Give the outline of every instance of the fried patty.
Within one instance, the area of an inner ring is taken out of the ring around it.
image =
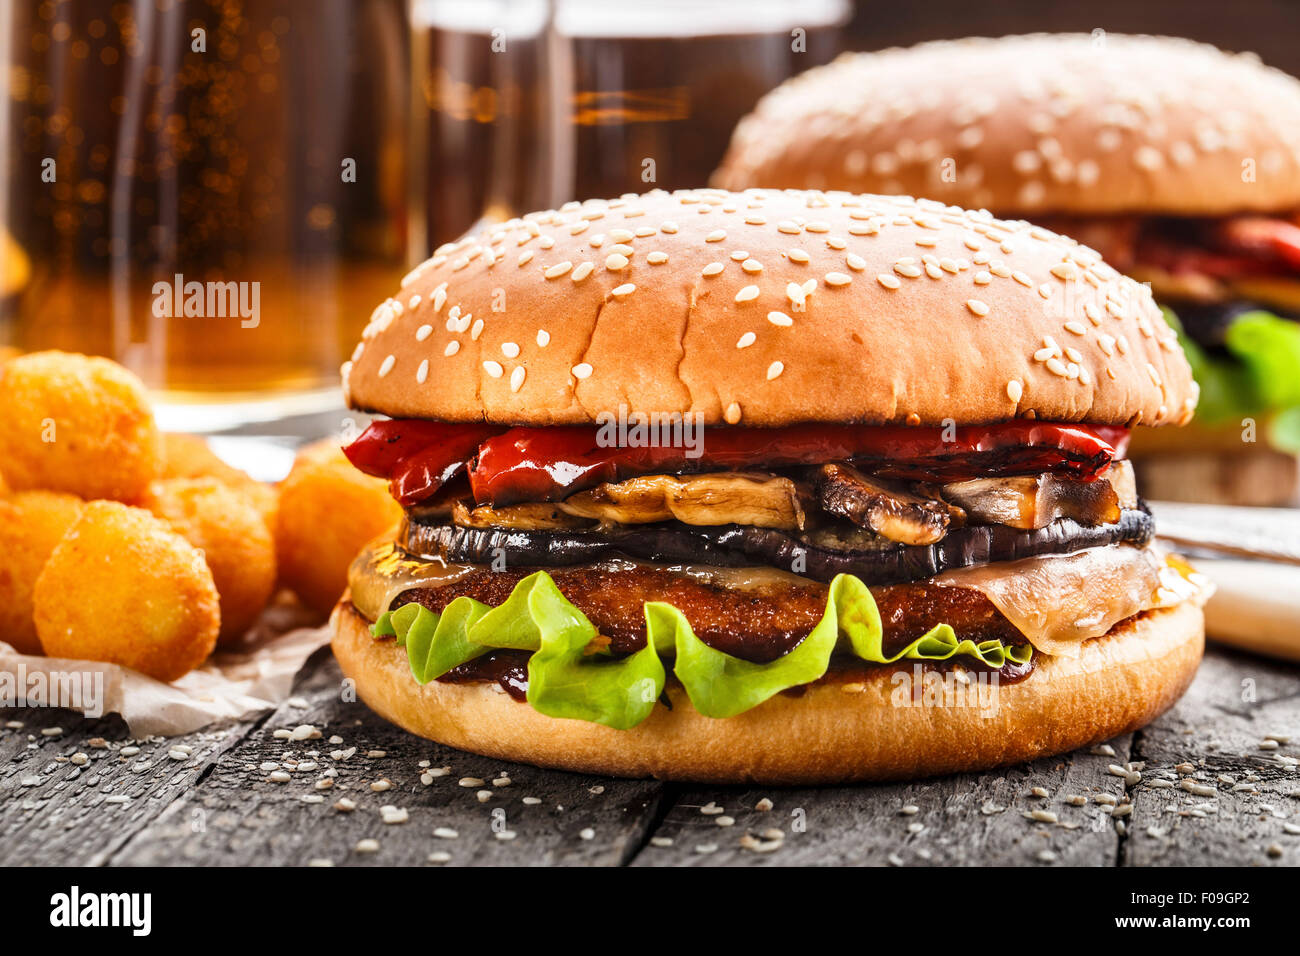
[[[715,649],[748,661],[765,664],[785,654],[809,633],[825,613],[828,586],[817,582],[769,582],[741,588],[725,586],[694,575],[657,568],[616,568],[588,567],[547,569],[561,591],[595,625],[615,653],[628,653],[645,645],[644,602],[664,601],[683,611],[699,638]],[[871,587],[883,621],[885,654],[892,655],[939,623],[949,624],[961,637],[979,641],[997,638],[1007,645],[1026,643],[1024,637],[979,590],[915,583]],[[493,607],[503,603],[529,570],[495,572],[482,567],[444,587],[411,589],[396,597],[391,608],[414,602],[439,613],[456,597],[467,596]]]

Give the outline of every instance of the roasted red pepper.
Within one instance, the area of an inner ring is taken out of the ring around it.
[[[789,467],[852,460],[878,475],[923,481],[944,482],[983,476],[1056,472],[1092,479],[1125,450],[1129,431],[1117,426],[1057,424],[1022,420],[985,426],[937,427],[806,425],[769,429],[717,427],[703,430],[696,447],[602,446],[600,429],[593,426],[525,427],[504,430],[495,426],[447,424],[417,420],[376,421],[344,453],[362,472],[390,479],[393,496],[406,507],[424,501],[466,470],[475,501],[497,507],[527,501],[554,501],[594,485],[644,474]]]
[[[1020,421],[992,425],[955,427],[949,431],[935,427],[807,425],[770,429],[708,428],[694,458],[685,447],[601,447],[595,427],[516,428],[484,441],[468,472],[475,501],[497,507],[524,501],[553,501],[602,482],[616,482],[638,474],[694,472],[808,465],[845,460],[866,463],[868,470],[881,475],[927,481],[948,481],[980,476],[1056,471],[1092,479],[1122,453],[1129,433],[1122,427],[1075,425]]]
[[[475,424],[467,425],[442,423],[411,419],[375,421],[351,444],[344,449],[345,455],[361,472],[390,480],[390,492],[402,506],[410,506],[431,497],[441,487],[465,469],[466,464],[483,441],[501,432],[502,428]]]
[[[1222,242],[1233,250],[1277,260],[1291,269],[1300,269],[1300,226],[1283,219],[1261,216],[1242,216],[1228,219],[1222,222],[1217,233]]]

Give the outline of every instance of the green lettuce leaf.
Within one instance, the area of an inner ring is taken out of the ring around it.
[[[548,716],[588,720],[618,729],[628,729],[648,717],[664,688],[666,673],[652,641],[644,648],[621,659],[613,659],[605,652],[587,653],[592,642],[598,635],[597,629],[560,591],[548,574],[539,571],[518,583],[511,599],[522,593],[541,644],[529,660],[527,700],[536,710]]]
[[[411,673],[420,684],[426,683],[489,651],[488,647],[468,639],[468,629],[489,610],[488,606],[467,597],[454,598],[440,615],[416,603],[407,604],[388,614],[389,626],[395,631],[398,641],[406,647]]]
[[[396,636],[396,632],[392,626],[390,612],[383,612],[370,629],[373,637]],[[402,638],[398,638],[398,645],[403,644]]]
[[[1285,451],[1300,451],[1300,421],[1295,420],[1300,411],[1300,324],[1261,310],[1242,314],[1233,320],[1225,334],[1225,345],[1230,357],[1209,354],[1186,334],[1175,314],[1165,307],[1166,320],[1175,331],[1201,390],[1196,413],[1197,418],[1211,425],[1239,421],[1243,418],[1278,413],[1278,420],[1272,424],[1267,437],[1273,446]]]
[[[664,602],[648,602],[645,606],[649,646],[655,646],[670,635],[676,650],[674,671],[696,710],[706,716],[716,718],[730,717],[751,709],[782,690],[817,680],[825,673],[838,638],[835,619],[828,614],[794,649],[770,663],[758,664],[732,656],[711,647],[698,638],[680,610]]]
[[[855,655],[864,660],[877,663],[893,663],[901,659],[946,660],[956,656],[969,656],[994,669],[1000,669],[1008,662],[1027,663],[1032,656],[1032,648],[1029,644],[1007,647],[997,638],[976,643],[967,639],[958,640],[952,628],[946,624],[939,624],[892,656],[885,655],[883,647],[883,630],[878,610],[867,586],[853,575],[840,574],[833,580],[825,620],[833,614],[839,615],[839,629],[847,635]]]
[[[493,609],[464,597],[454,600],[440,616],[412,603],[380,618],[373,629],[377,636],[389,629],[405,644],[416,680],[427,681],[495,647],[530,651],[527,700],[536,710],[549,716],[588,720],[623,730],[636,725],[650,714],[665,685],[666,673],[660,654],[675,651],[674,672],[698,712],[719,719],[743,713],[785,689],[815,681],[824,675],[842,634],[857,657],[873,663],[892,663],[901,659],[942,660],[964,655],[996,669],[1010,661],[1026,663],[1034,652],[1029,644],[1008,647],[997,641],[959,640],[950,626],[940,623],[892,656],[884,655],[882,621],[869,588],[858,578],[842,573],[831,582],[825,613],[808,635],[788,653],[767,664],[757,664],[720,652],[698,638],[682,611],[662,601],[645,603],[647,644],[641,651],[616,659],[596,643],[599,631],[561,592],[547,573],[540,570],[520,581],[505,602]]]

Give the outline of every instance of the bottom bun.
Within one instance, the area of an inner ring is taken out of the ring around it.
[[[824,678],[796,696],[780,694],[742,715],[725,719],[706,718],[694,710],[681,687],[670,679],[667,691],[672,707],[657,706],[646,720],[631,730],[615,730],[595,723],[547,717],[509,696],[494,683],[416,683],[400,646],[371,637],[367,622],[345,597],[332,614],[333,650],[345,675],[353,679],[361,699],[384,718],[414,733],[446,745],[504,760],[590,773],[716,783],[811,784],[912,778],[1014,764],[1087,746],[1139,728],[1169,708],[1189,686],[1203,652],[1202,608],[1191,602],[1129,618],[1102,637],[1086,642],[1078,658],[1036,656],[1036,667],[1025,680],[986,688],[994,705],[910,701],[896,674],[916,675],[914,668],[874,668],[849,680]]]

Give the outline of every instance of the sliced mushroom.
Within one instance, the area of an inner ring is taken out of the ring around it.
[[[1128,461],[1113,462],[1105,476],[1090,482],[1048,474],[1002,478],[989,478],[949,484],[942,487],[943,498],[962,507],[973,521],[989,524],[1002,524],[1022,529],[1040,529],[1060,517],[1068,517],[1088,526],[1117,522],[1122,510],[1134,508],[1137,500],[1132,468]]]
[[[686,524],[702,526],[732,524],[800,531],[805,526],[805,513],[799,487],[791,479],[763,474],[713,473],[695,476],[647,475],[616,483],[606,483],[571,496],[556,506],[567,514],[608,523],[643,524],[675,519]]]
[[[910,545],[928,545],[936,543],[945,536],[954,519],[949,506],[943,501],[925,498],[899,490],[877,480],[869,478],[852,466],[845,464],[826,464],[817,471],[815,490],[824,509],[892,541]]]
[[[519,504],[496,509],[486,506],[470,508],[464,500],[457,500],[451,504],[451,515],[453,523],[463,527],[509,529],[542,531],[549,530],[578,530],[591,527],[593,522],[561,512],[555,504],[545,503],[531,503]]]

